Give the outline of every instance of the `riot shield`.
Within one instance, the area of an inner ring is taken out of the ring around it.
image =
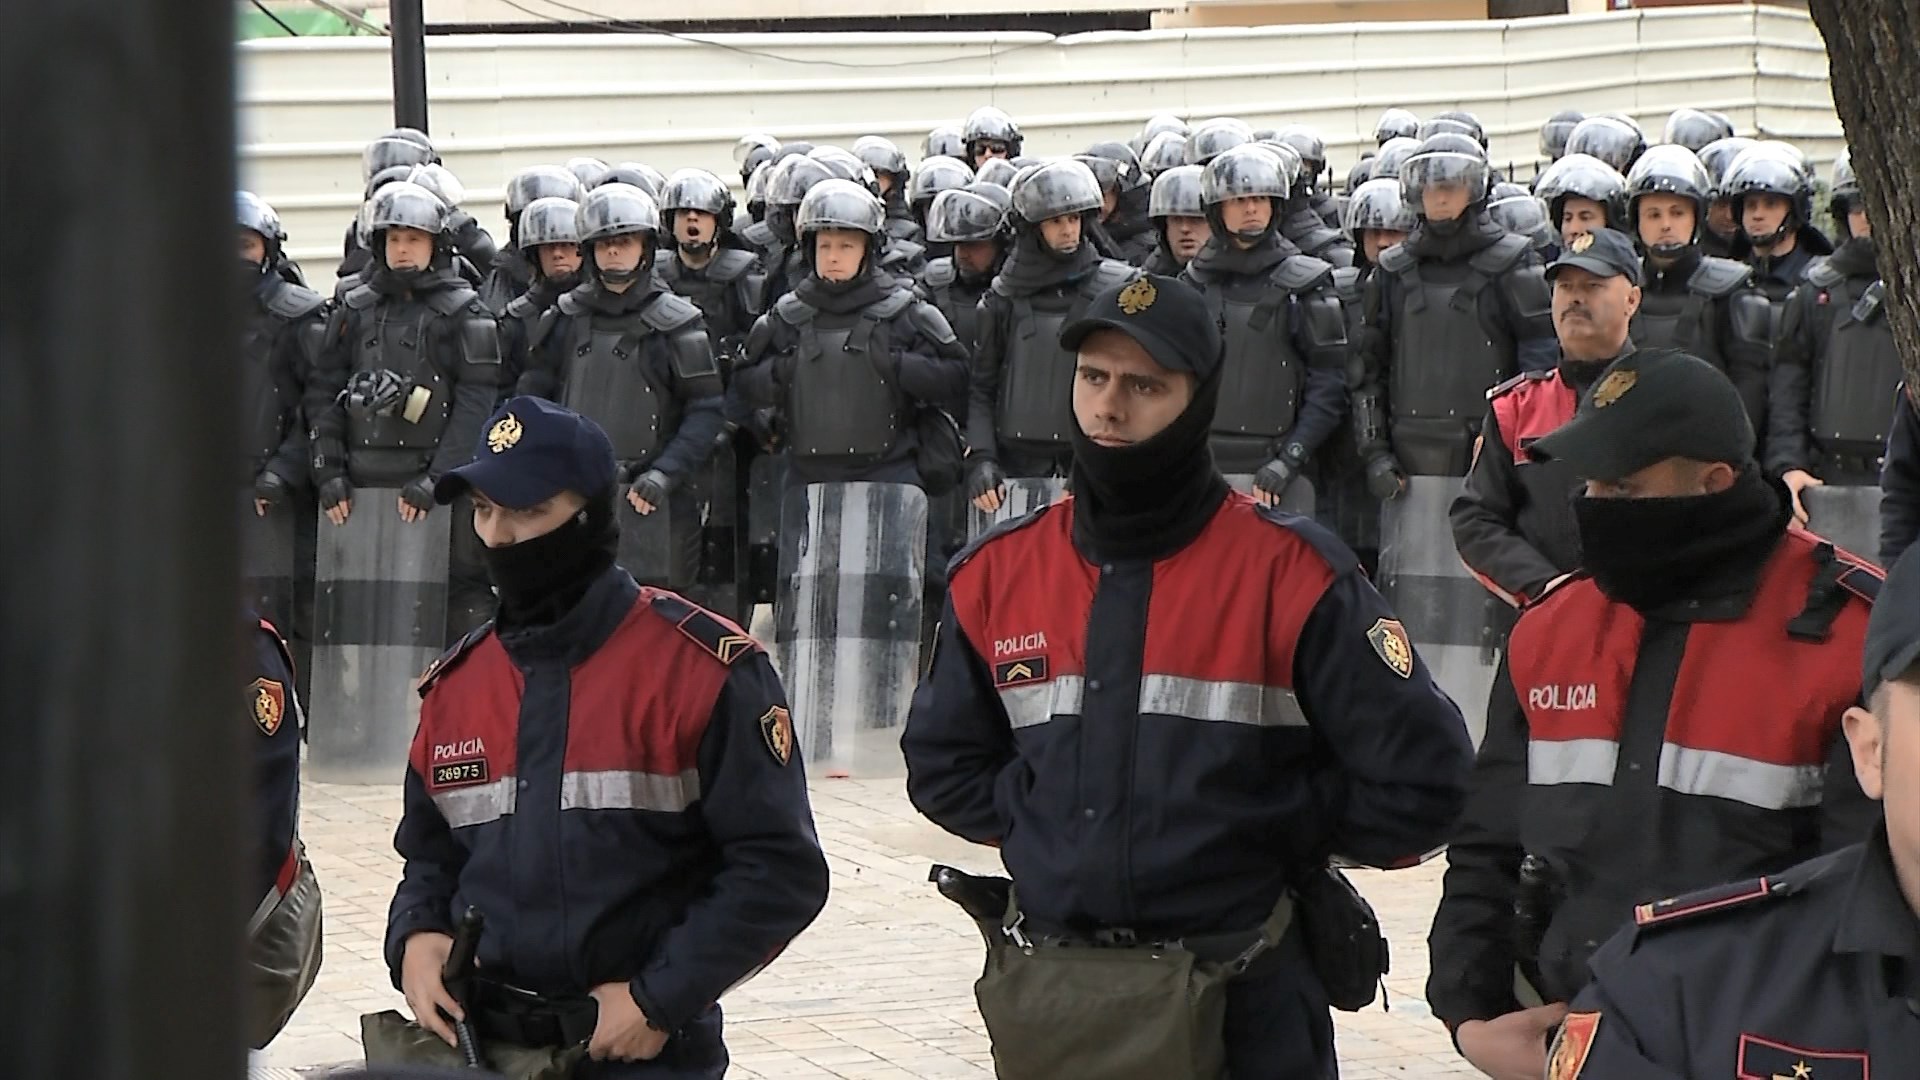
[[[659,587],[683,587],[688,583],[672,581],[673,561],[673,511],[669,500],[656,505],[650,514],[640,514],[622,493],[616,500],[615,513],[620,535],[615,561],[639,583]]]
[[[1380,589],[1434,678],[1460,708],[1477,747],[1484,732],[1488,700],[1497,660],[1503,603],[1469,574],[1457,551],[1447,513],[1462,484],[1458,477],[1417,476],[1409,478],[1407,492],[1383,505],[1381,517]]]
[[[699,571],[694,584],[688,591],[689,599],[747,625],[751,615],[741,610],[739,568],[745,561],[739,557],[741,528],[740,512],[744,487],[739,456],[733,437],[722,439],[706,466],[696,474],[692,493],[702,509]]]
[[[747,595],[742,600],[742,607],[775,603],[783,509],[789,463],[786,455],[762,453],[754,457],[748,467],[746,522]]]
[[[1878,487],[1842,486],[1827,485],[1803,490],[1801,498],[1808,515],[1807,529],[1846,551],[1865,560],[1877,562],[1879,549],[1879,507],[1882,493]]]
[[[1316,507],[1316,492],[1311,482],[1306,477],[1296,477],[1283,493],[1279,508],[1288,512],[1310,518],[1314,516]],[[1249,474],[1233,474],[1224,476],[1232,490],[1251,496],[1253,492],[1253,476]]]
[[[1024,477],[1006,479],[1005,484],[1005,496],[999,509],[991,514],[982,511],[968,502],[967,507],[968,541],[976,539],[998,524],[1023,516],[1053,503],[1064,497],[1068,491],[1068,480],[1060,477]]]
[[[356,489],[348,522],[337,527],[323,517],[318,523],[315,624],[309,734],[309,776],[325,783],[396,783],[401,779],[418,715],[417,677],[445,648],[451,513],[444,507],[409,525],[397,514],[398,489]]]
[[[902,484],[835,483],[791,486],[784,508],[780,548],[780,595],[774,606],[774,656],[788,692],[798,742],[807,762],[832,775],[885,772],[898,768],[898,727],[904,724],[918,676],[928,503],[920,488]]]
[[[244,600],[261,616],[273,622],[283,637],[291,640],[296,632],[294,599],[296,584],[296,514],[290,500],[272,509],[263,517],[256,513],[250,490],[242,498],[241,558]]]

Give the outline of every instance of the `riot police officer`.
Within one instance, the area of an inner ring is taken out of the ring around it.
[[[1586,118],[1576,125],[1569,134],[1565,148],[1566,155],[1585,154],[1598,159],[1623,176],[1646,148],[1644,136],[1636,124],[1623,117],[1603,114]]]
[[[1812,222],[1813,183],[1802,162],[1768,145],[1758,145],[1742,152],[1728,168],[1722,187],[1740,229],[1734,244],[1736,257],[1744,257],[1754,269],[1755,282],[1773,307],[1775,339],[1789,294],[1803,282],[1816,257],[1832,254],[1833,246]]]
[[[1528,239],[1505,232],[1486,212],[1491,172],[1479,144],[1466,135],[1442,134],[1429,138],[1400,171],[1401,197],[1420,222],[1406,242],[1381,253],[1378,270],[1365,285],[1365,337],[1357,354],[1361,366],[1353,403],[1355,431],[1375,495],[1389,499],[1403,491],[1405,475],[1460,476],[1466,473],[1487,390],[1523,370],[1547,370],[1557,359],[1550,318],[1551,303],[1541,268],[1532,261]]]
[[[500,316],[501,340],[506,363],[502,376],[516,384],[529,367],[533,344],[539,337],[542,321],[552,306],[580,283],[581,257],[577,202],[566,198],[546,197],[534,200],[520,211],[515,222],[516,250],[511,257],[531,267],[527,287],[507,304]],[[513,392],[513,385],[502,385],[502,397]]]
[[[1606,162],[1587,154],[1569,153],[1544,170],[1534,188],[1535,195],[1547,204],[1549,221],[1558,229],[1562,248],[1568,247],[1575,236],[1602,228],[1626,231],[1626,206],[1627,184],[1625,177]]]
[[[1197,125],[1188,135],[1186,145],[1186,163],[1203,166],[1227,150],[1254,142],[1252,129],[1245,122],[1235,118],[1216,118]]]
[[[796,230],[797,209],[812,186],[834,177],[832,171],[818,160],[805,155],[784,158],[776,164],[768,185],[768,213],[763,224],[772,243],[762,251],[765,279],[758,308],[765,311],[807,274],[805,254]]]
[[[657,265],[659,276],[676,293],[692,301],[703,313],[708,336],[723,358],[736,356],[760,311],[758,304],[765,287],[758,254],[734,236],[730,225],[734,217],[731,191],[720,178],[702,169],[684,169],[673,174],[663,190],[660,207],[671,245]]]
[[[1185,165],[1185,134],[1168,131],[1155,135],[1140,152],[1142,170],[1151,178],[1156,179],[1170,169]]]
[[[970,113],[962,127],[961,134],[966,153],[965,161],[970,168],[977,169],[984,160],[995,157],[1009,159],[1020,157],[1023,152],[1023,137],[1018,126],[1007,113],[993,106],[983,106]]]
[[[1716,140],[1696,152],[1712,181],[1713,193],[1702,243],[1705,252],[1716,257],[1734,257],[1735,243],[1741,234],[1740,224],[1733,213],[1731,196],[1724,188],[1725,176],[1733,161],[1745,150],[1755,144],[1755,140],[1739,137],[1729,137]]]
[[[1098,182],[1084,164],[1070,160],[1041,165],[1019,183],[1013,194],[1013,248],[981,304],[977,343],[967,410],[969,461],[966,493],[979,509],[991,513],[1001,505],[1006,477],[1063,476],[1070,458],[1067,405],[1072,383],[1072,357],[1059,346],[1058,331],[1100,291],[1133,278],[1137,269],[1101,256],[1085,238],[1085,227],[1102,204]]]
[[[1344,412],[1348,346],[1345,317],[1333,284],[1332,264],[1304,254],[1280,233],[1278,219],[1296,183],[1288,164],[1258,145],[1226,151],[1205,167],[1201,192],[1213,238],[1187,265],[1182,277],[1197,288],[1221,324],[1224,342],[1220,404],[1214,415],[1211,448],[1216,464],[1225,475],[1252,474],[1254,496],[1262,505],[1275,506],[1295,479],[1312,480],[1317,454],[1340,423]]]
[[[1350,242],[1342,230],[1336,213],[1331,223],[1325,213],[1334,207],[1330,199],[1323,204],[1312,188],[1312,180],[1302,175],[1315,164],[1290,142],[1277,137],[1255,143],[1281,158],[1285,169],[1295,175],[1294,187],[1283,208],[1279,232],[1304,253],[1338,267],[1353,265],[1354,253]],[[1318,136],[1295,140],[1304,142],[1308,151],[1319,153],[1321,165],[1324,169],[1324,146],[1316,146]]]
[[[875,195],[855,183],[835,178],[810,190],[797,217],[807,274],[756,323],[731,389],[747,407],[778,409],[793,483],[856,481],[921,484],[918,423],[923,409],[954,407],[965,389],[966,350],[937,308],[916,298],[911,287],[878,269],[884,242],[884,209]]]
[[[1731,121],[1723,114],[1709,112],[1684,106],[1671,113],[1663,129],[1663,143],[1680,145],[1696,154],[1715,141],[1731,137],[1735,134]]]
[[[1815,263],[1788,302],[1775,354],[1770,411],[1769,465],[1793,490],[1797,511],[1802,490],[1823,483],[1851,486],[1876,485],[1903,370],[1885,311],[1885,285],[1876,264],[1874,239],[1857,177],[1844,151],[1832,172],[1832,216],[1849,234],[1831,256]]]
[[[772,136],[760,133],[750,133],[737,140],[733,153],[734,159],[738,166],[742,188],[748,186],[751,178],[761,165],[771,162],[781,149],[781,143]]]
[[[1393,107],[1385,110],[1377,120],[1373,133],[1376,145],[1383,148],[1390,140],[1397,138],[1414,139],[1420,127],[1420,119],[1408,109]]]
[[[887,211],[886,232],[890,240],[921,243],[924,235],[921,223],[916,220],[907,199],[911,175],[903,153],[892,141],[876,135],[867,135],[855,141],[851,152],[871,169],[879,188],[879,194]]]
[[[918,280],[924,296],[939,309],[971,357],[977,345],[978,305],[1004,262],[1007,249],[1006,210],[989,198],[965,189],[951,189],[936,196],[928,214],[928,239],[951,246],[953,255],[930,261]]]
[[[1293,149],[1300,158],[1300,168],[1294,191],[1290,197],[1289,214],[1305,208],[1318,215],[1327,227],[1338,230],[1342,225],[1339,208],[1329,192],[1324,189],[1323,180],[1328,170],[1325,140],[1313,129],[1301,124],[1288,124],[1279,129],[1276,138],[1278,142]]]
[[[439,162],[440,158],[430,139],[415,129],[398,128],[366,144],[362,153],[363,207],[370,202],[378,188],[389,182],[406,179],[414,167]],[[357,213],[355,221],[347,227],[343,242],[343,256],[337,276],[361,273],[366,267],[370,258]]]
[[[494,317],[453,267],[454,254],[445,231],[449,210],[435,195],[420,186],[400,181],[380,189],[368,211],[373,267],[366,282],[347,292],[330,319],[319,371],[306,398],[312,423],[314,475],[321,509],[337,527],[353,512],[380,513],[380,508],[355,506],[354,488],[399,487],[396,510],[406,523],[422,519],[434,508],[433,482],[466,461],[498,393],[502,356]],[[493,603],[472,543],[457,536],[451,550],[448,610],[450,637],[456,637],[483,619]],[[456,527],[471,511],[457,506]]]
[[[1145,272],[1167,276],[1176,276],[1206,244],[1212,234],[1201,192],[1203,167],[1195,165],[1180,165],[1162,171],[1153,181],[1149,203],[1149,216],[1154,224],[1158,242],[1142,267]]]
[[[627,509],[640,516],[668,508],[668,551],[662,584],[682,590],[697,577],[700,555],[700,514],[689,482],[708,460],[724,427],[722,376],[699,307],[667,288],[654,271],[662,231],[657,205],[640,188],[616,183],[593,188],[581,202],[578,215],[585,284],[562,297],[536,330],[532,363],[519,382],[518,393],[551,399],[600,424],[613,444]]]
[[[883,236],[879,268],[911,286],[918,273],[925,268],[926,249],[917,237],[922,234],[916,229],[913,238],[909,238],[900,221],[888,226]],[[818,146],[808,156],[826,166],[831,176],[853,182],[884,202],[883,185],[873,169],[851,152],[836,146]],[[795,260],[789,265],[790,281],[797,281],[804,273],[803,260]]]
[[[508,179],[503,209],[510,230],[507,247],[498,253],[480,288],[482,298],[495,314],[505,314],[509,304],[534,285],[540,269],[535,258],[527,253],[520,236],[520,219],[529,205],[542,198],[556,198],[576,202],[582,191],[578,180],[571,172],[557,166],[541,165],[521,170]]]
[[[1587,117],[1577,110],[1562,110],[1555,113],[1542,125],[1539,136],[1539,149],[1542,156],[1548,159],[1549,163],[1559,161],[1567,153],[1567,141],[1575,127]]]
[[[932,128],[922,141],[922,164],[930,158],[947,157],[958,160],[966,157],[966,150],[959,126],[948,124]]]
[[[1105,256],[1136,265],[1141,264],[1153,251],[1155,240],[1148,211],[1150,198],[1149,180],[1142,169],[1137,155],[1125,144],[1109,141],[1094,143],[1079,159],[1093,171],[1102,188],[1103,204],[1093,236]]]
[[[1508,232],[1527,237],[1535,254],[1544,262],[1549,262],[1560,253],[1560,233],[1551,223],[1544,203],[1523,185],[1510,182],[1501,182],[1494,185],[1488,206],[1490,216]]]
[[[1634,166],[1628,181],[1627,212],[1645,256],[1642,277],[1643,296],[1633,323],[1633,340],[1638,347],[1677,347],[1704,359],[1727,374],[1739,390],[1757,434],[1766,426],[1768,370],[1771,365],[1770,314],[1766,299],[1753,287],[1750,269],[1741,262],[1704,255],[1699,246],[1709,201],[1710,180],[1696,156],[1678,145],[1653,146]]]
[[[244,451],[254,511],[259,518],[269,518],[292,554],[291,599],[286,610],[266,612],[287,628],[302,660],[310,647],[311,597],[317,507],[309,470],[309,426],[304,405],[323,347],[326,320],[324,296],[288,279],[285,231],[275,210],[257,195],[243,191],[236,196],[240,259],[245,291],[241,353]],[[306,672],[308,664],[298,663],[295,672]]]
[[[1369,275],[1387,250],[1405,241],[1419,223],[1418,215],[1403,202],[1397,177],[1367,180],[1352,192],[1348,200],[1344,225],[1348,237],[1356,250],[1356,262],[1352,276],[1356,284]]]

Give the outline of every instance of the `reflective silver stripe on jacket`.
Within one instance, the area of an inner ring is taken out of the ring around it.
[[[1578,739],[1561,741],[1533,740],[1528,746],[1528,782],[1533,785],[1584,784],[1611,785],[1618,759],[1618,743],[1602,739]]]
[[[561,810],[583,809],[594,810],[617,809],[681,812],[697,802],[700,796],[700,784],[697,770],[690,770],[675,774],[660,774],[632,771],[576,772],[563,774],[560,792]]]
[[[1818,806],[1823,796],[1823,765],[1780,765],[1717,751],[1698,749],[1667,743],[1662,748],[1658,779],[1660,786],[1685,794],[1723,798],[1764,809],[1777,810]]]
[[[1080,676],[1060,676],[1048,681],[1001,688],[998,692],[1012,728],[1016,730],[1048,723],[1055,715],[1073,715],[1081,712],[1084,696],[1084,678]]]
[[[433,792],[431,797],[450,827],[457,829],[491,822],[513,813],[515,806],[515,778],[510,776],[488,783]]]
[[[1249,683],[1203,680],[1156,674],[1142,678],[1138,709],[1141,714],[1158,714],[1214,722],[1237,723],[1260,727],[1297,727],[1306,725],[1307,721],[1292,690]]]

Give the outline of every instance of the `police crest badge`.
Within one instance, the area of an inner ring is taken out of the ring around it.
[[[1593,390],[1592,401],[1595,409],[1608,407],[1620,400],[1637,383],[1637,372],[1630,370],[1616,370],[1605,377]]]
[[[771,754],[782,767],[790,762],[794,746],[794,736],[789,709],[775,704],[758,720],[764,739]]]
[[[264,735],[271,736],[279,730],[285,716],[285,689],[283,683],[263,678],[254,680],[248,688],[249,710],[256,725]]]
[[[1153,283],[1143,277],[1135,280],[1120,291],[1117,298],[1118,305],[1124,314],[1131,316],[1140,314],[1152,306],[1157,301],[1157,291]]]
[[[1590,231],[1576,235],[1569,244],[1570,250],[1575,253],[1582,253],[1588,250],[1595,242],[1595,237]]]
[[[1413,648],[1402,623],[1396,620],[1381,618],[1376,621],[1366,634],[1374,650],[1388,667],[1397,675],[1404,679],[1410,678],[1413,670]]]
[[[523,426],[512,413],[508,413],[493,425],[487,435],[487,445],[490,451],[496,454],[501,453],[517,444],[523,433]]]
[[[1601,1020],[1601,1014],[1596,1012],[1574,1012],[1567,1016],[1553,1042],[1549,1060],[1548,1080],[1576,1080],[1589,1056],[1594,1038]]]

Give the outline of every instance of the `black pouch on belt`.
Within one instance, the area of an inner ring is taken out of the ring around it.
[[[1389,950],[1374,911],[1342,873],[1331,867],[1320,867],[1294,883],[1297,914],[1311,961],[1332,1006],[1343,1011],[1358,1011],[1373,1002],[1389,969]]]

